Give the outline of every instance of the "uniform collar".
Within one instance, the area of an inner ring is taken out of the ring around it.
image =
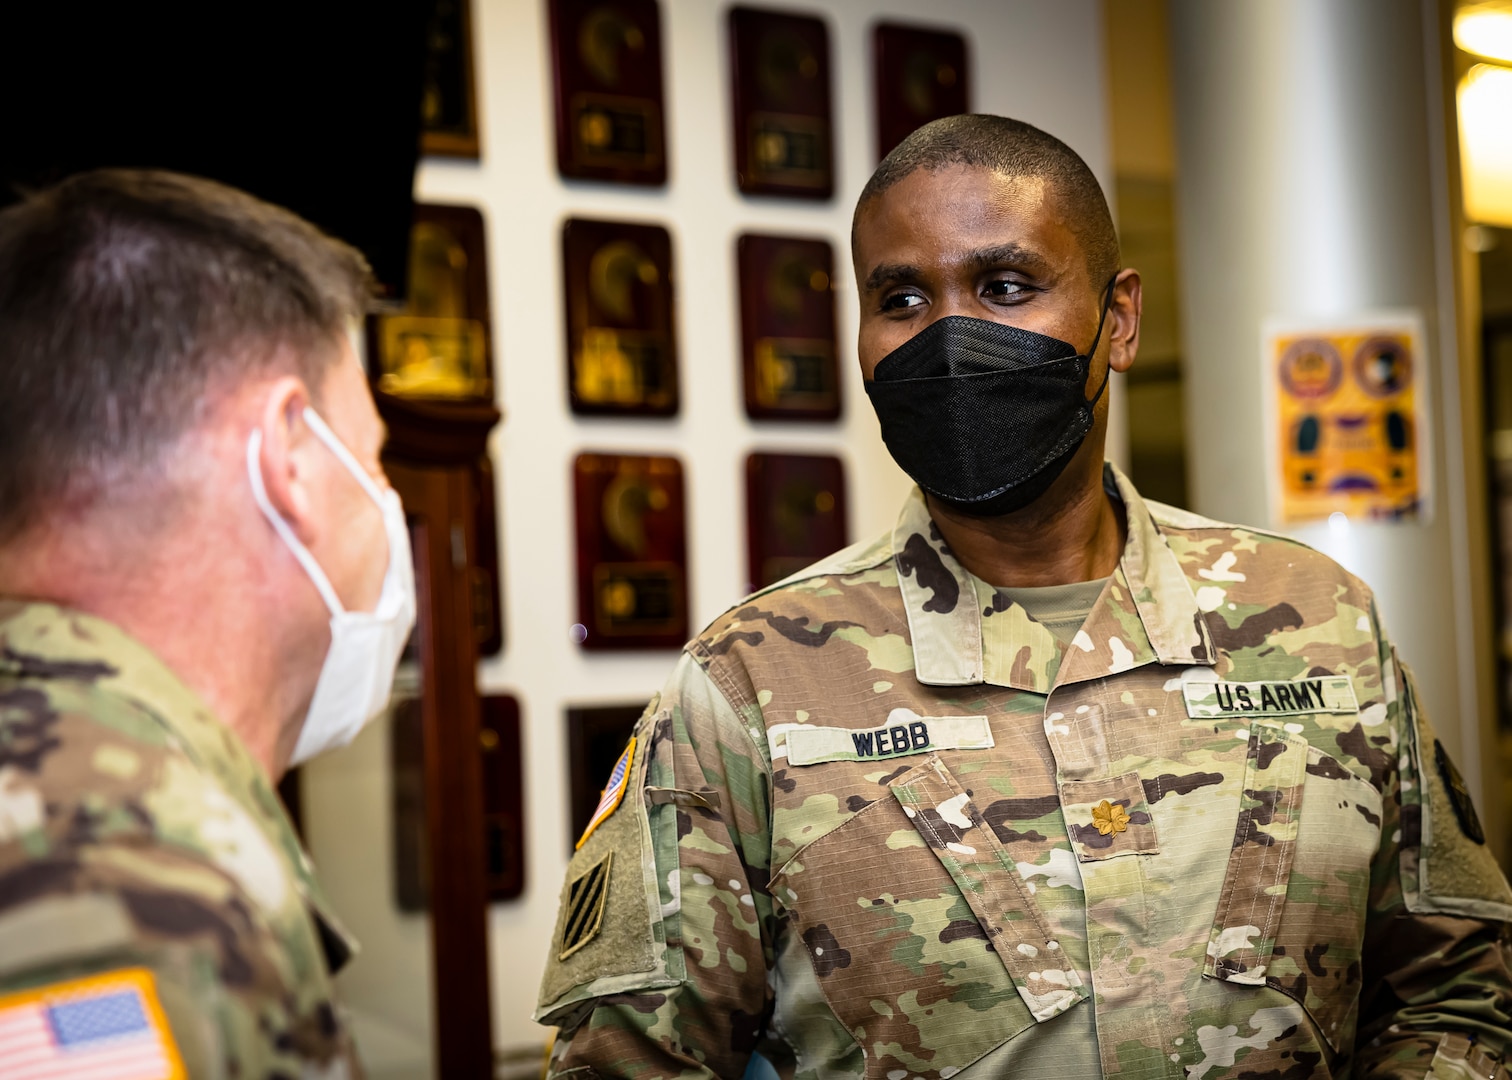
[[[214,776],[286,856],[295,882],[315,918],[333,972],[356,952],[356,942],[341,925],[314,876],[313,869],[285,811],[263,771],[234,732],[215,717],[209,706],[141,643],[107,620],[50,604],[0,599],[0,677],[87,682],[102,692],[128,700],[152,716],[195,764]]]
[[[1216,655],[1185,574],[1133,484],[1111,463],[1105,464],[1104,485],[1110,496],[1123,503],[1129,534],[1117,568],[1072,646],[1061,657],[1059,644],[1015,605],[986,615],[978,600],[976,579],[955,559],[930,517],[922,492],[915,487],[905,502],[892,534],[893,555],[909,623],[918,680],[929,686],[973,685],[985,682],[1046,694],[1055,686],[1108,676],[1152,662],[1168,665],[1213,665]],[[984,645],[984,618],[1003,620],[995,624]]]

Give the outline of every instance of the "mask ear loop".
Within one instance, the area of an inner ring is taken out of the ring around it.
[[[345,466],[372,500],[382,508],[384,499],[383,494],[364,468],[346,446],[335,434],[324,420],[312,408],[306,407],[301,415],[312,431]]]
[[[385,520],[385,531],[391,566],[397,553],[408,549],[407,541],[404,545],[390,528],[389,516],[385,511],[386,501],[398,499],[392,490],[382,490],[343,442],[314,409],[307,406],[301,414],[311,430],[344,465],[360,486],[379,508]],[[391,574],[386,574],[384,587],[373,614],[386,610],[396,602],[391,595]]]
[[[333,617],[344,615],[345,610],[324,572],[281,515],[272,506],[267,494],[261,473],[259,458],[262,445],[261,429],[253,429],[248,441],[247,456],[248,472],[254,498],[260,509],[311,579]]]
[[[1089,367],[1093,360],[1097,348],[1100,342],[1101,334],[1105,324],[1106,315],[1110,309],[1113,289],[1117,279],[1117,273],[1110,280],[1105,291],[1104,298],[1097,331],[1092,344],[1085,356]],[[1111,363],[1105,369],[1104,377],[1092,399],[1085,402],[1089,408],[1096,406],[1108,384],[1111,371]]]

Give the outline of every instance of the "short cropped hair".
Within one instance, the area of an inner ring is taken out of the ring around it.
[[[77,174],[0,212],[0,543],[18,536],[64,499],[87,504],[120,479],[151,474],[165,451],[196,426],[215,396],[253,377],[288,372],[302,377],[315,395],[340,351],[340,336],[365,312],[371,292],[371,271],[361,254],[290,212],[217,182],[161,171],[103,170]]]
[[[1103,190],[1083,159],[1059,139],[1023,121],[989,114],[963,114],[936,120],[913,131],[884,158],[861,193],[855,212],[858,220],[862,207],[919,169],[935,170],[961,165],[990,169],[1007,176],[1043,178],[1051,185],[1066,208],[1070,226],[1080,242],[1095,290],[1104,288],[1122,266],[1118,240]]]

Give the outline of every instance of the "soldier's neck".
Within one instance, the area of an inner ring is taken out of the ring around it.
[[[930,513],[947,546],[967,570],[993,586],[1005,588],[1030,588],[1096,580],[1112,574],[1122,555],[1126,535],[1124,514],[1103,489],[1101,454],[1079,453],[1047,492],[1027,508],[1008,515],[984,518],[962,514],[929,498]]]
[[[302,667],[296,654],[323,655],[329,641],[279,642],[269,628],[289,625],[267,609],[275,601],[262,586],[263,576],[254,565],[239,565],[234,538],[212,536],[195,529],[165,530],[150,543],[122,544],[120,533],[75,521],[65,537],[56,528],[39,530],[0,549],[0,596],[51,603],[105,619],[144,645],[234,733],[273,782],[286,766],[299,718],[303,717],[314,686],[297,687],[287,674]]]

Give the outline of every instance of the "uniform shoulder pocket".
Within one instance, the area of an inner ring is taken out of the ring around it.
[[[571,1028],[596,999],[607,995],[677,985],[684,975],[681,950],[669,943],[668,920],[675,917],[675,906],[664,903],[660,882],[674,866],[659,865],[669,857],[675,860],[675,819],[663,812],[676,807],[646,798],[648,773],[671,727],[671,710],[655,712],[648,709],[609,780],[598,808],[567,870],[535,1015],[536,1020]],[[657,843],[657,832],[671,827],[673,844]]]
[[[1466,783],[1430,724],[1417,706],[1415,685],[1403,666],[1411,773],[1403,776],[1402,878],[1405,903],[1413,913],[1437,913],[1507,922],[1512,920],[1512,890],[1489,848]]]

